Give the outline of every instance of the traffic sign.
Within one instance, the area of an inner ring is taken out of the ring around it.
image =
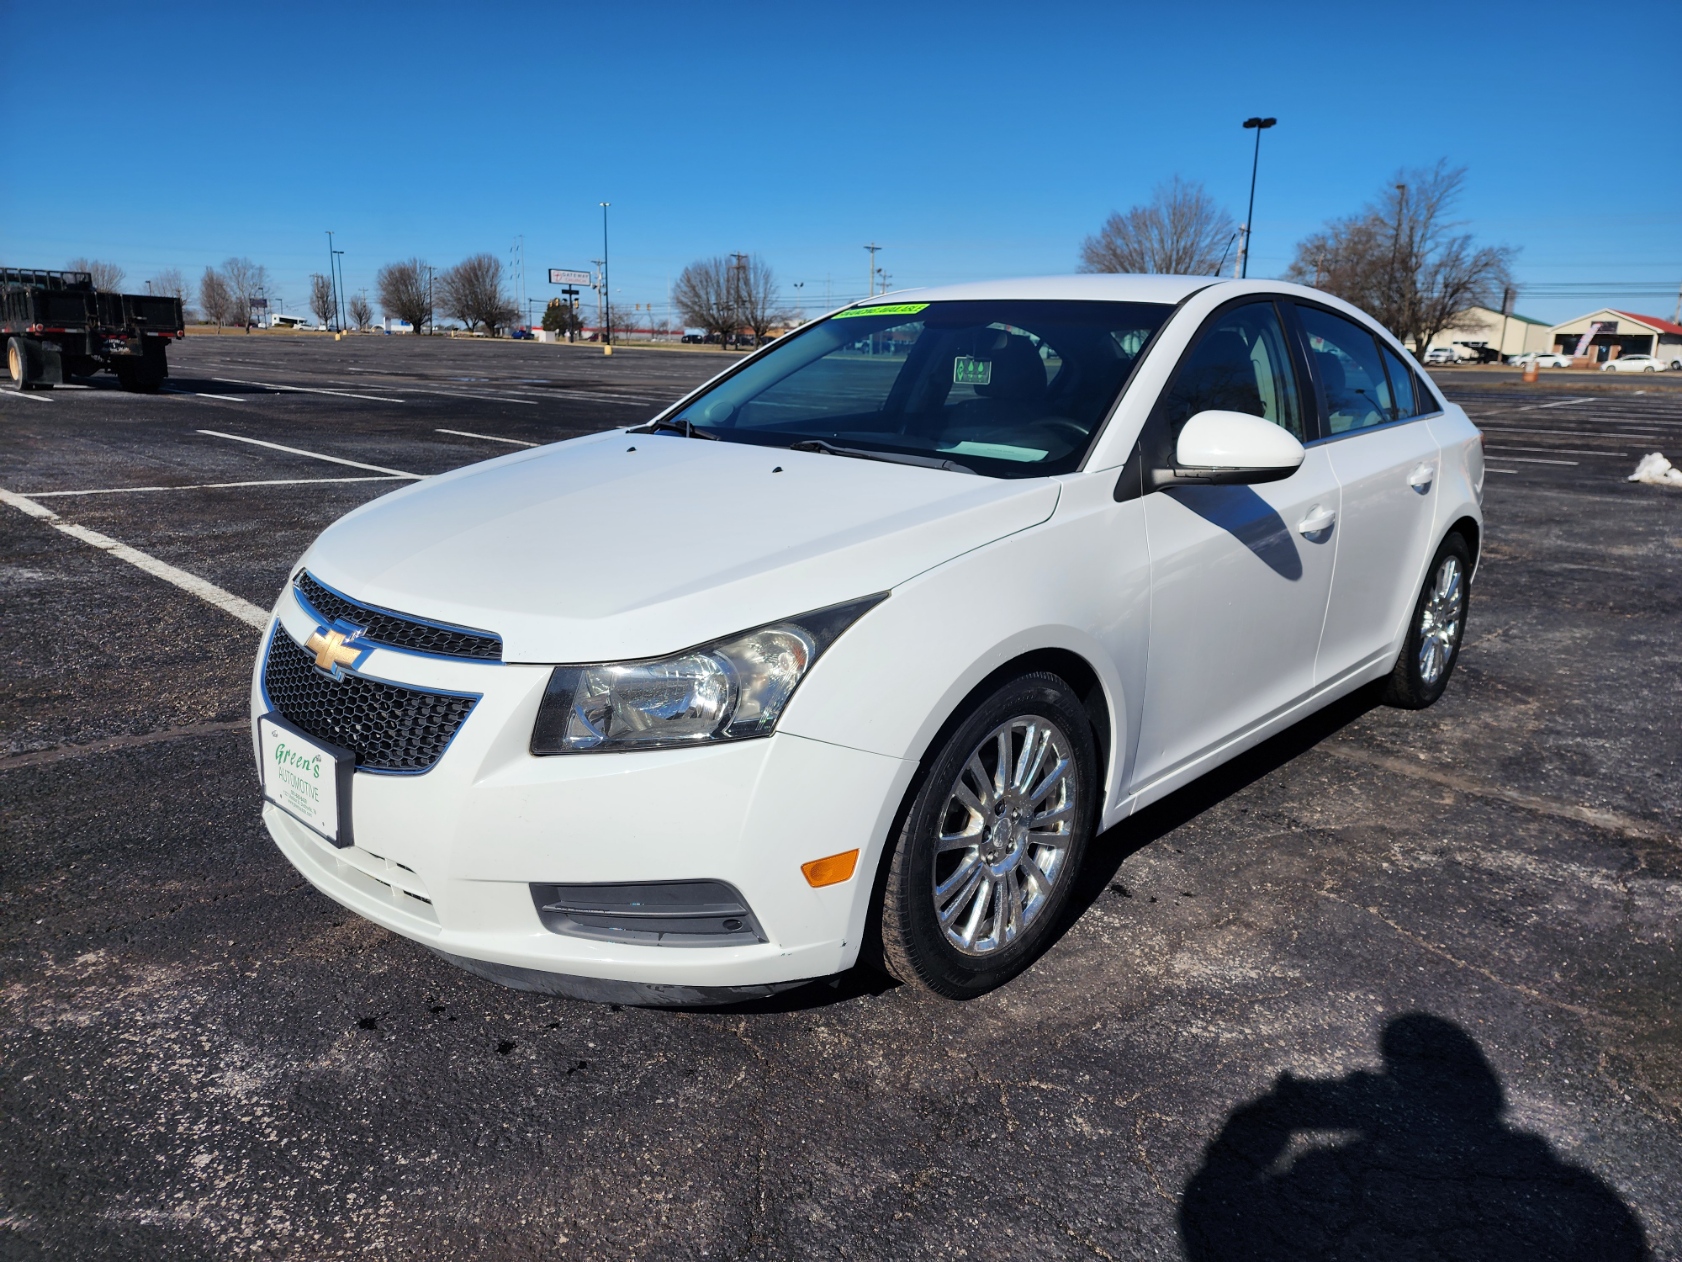
[[[593,283],[593,278],[591,273],[585,271],[551,268],[549,272],[549,282],[553,285],[589,285]]]

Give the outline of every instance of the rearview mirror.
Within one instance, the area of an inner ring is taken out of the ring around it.
[[[1301,443],[1285,429],[1263,418],[1238,412],[1210,410],[1195,414],[1183,425],[1175,449],[1176,481],[1253,484],[1286,479],[1302,464],[1306,453]]]

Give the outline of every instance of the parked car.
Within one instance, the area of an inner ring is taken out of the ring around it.
[[[1530,351],[1509,358],[1509,363],[1518,366],[1528,366],[1533,361],[1537,367],[1552,367],[1565,368],[1571,366],[1573,360],[1570,356],[1555,352]]]
[[[908,984],[961,999],[1023,972],[1059,932],[1090,837],[1340,697],[1376,682],[1395,706],[1420,709],[1440,698],[1455,668],[1483,526],[1481,434],[1368,315],[1318,290],[1275,282],[1109,275],[962,285],[871,298],[768,345],[641,425],[568,440],[434,476],[362,506],[323,531],[293,569],[263,639],[249,697],[269,833],[290,862],[329,897],[479,975],[519,988],[605,1001],[700,1004],[761,996],[871,960]],[[890,342],[911,348],[890,358],[860,351]]]
[[[1599,365],[1599,370],[1603,372],[1613,371],[1618,372],[1645,372],[1649,373],[1667,370],[1669,365],[1663,360],[1649,354],[1632,354],[1620,356]]]
[[[1455,351],[1452,347],[1440,347],[1432,347],[1426,352],[1422,362],[1427,366],[1435,366],[1456,363]]]

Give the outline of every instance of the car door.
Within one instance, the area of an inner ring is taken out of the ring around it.
[[[1316,669],[1316,682],[1326,682],[1391,653],[1412,606],[1431,550],[1440,450],[1422,416],[1425,394],[1400,356],[1362,325],[1338,313],[1300,302],[1295,308],[1319,398],[1325,432],[1313,445],[1325,454],[1341,488],[1341,518],[1335,570]]]
[[[1195,413],[1216,408],[1263,416],[1301,438],[1313,438],[1305,367],[1274,301],[1248,299],[1220,310],[1204,324],[1146,425],[1139,448],[1140,467],[1162,469],[1168,485],[1143,495],[1151,574],[1149,661],[1133,787],[1140,790],[1185,770],[1234,736],[1294,702],[1313,686],[1315,656],[1332,579],[1340,491],[1324,447],[1309,447],[1303,465],[1286,479],[1252,485],[1174,484],[1172,452],[1181,427]]]

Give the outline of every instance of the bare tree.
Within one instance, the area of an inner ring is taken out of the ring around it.
[[[1088,272],[1199,275],[1214,274],[1236,230],[1231,216],[1214,202],[1200,183],[1184,181],[1178,175],[1156,189],[1150,203],[1110,215],[1097,235],[1085,239],[1080,248],[1080,270]]]
[[[266,290],[268,283],[266,268],[243,257],[233,257],[224,261],[221,271],[226,285],[235,302],[234,318],[249,329],[252,315],[252,300],[262,291]]]
[[[350,318],[358,330],[365,330],[371,325],[373,314],[372,308],[364,292],[359,292],[352,296],[348,305],[348,310]]]
[[[332,283],[328,275],[313,273],[310,278],[310,308],[321,326],[325,328],[330,325],[336,313],[336,301]]]
[[[503,270],[501,262],[493,253],[473,255],[438,276],[439,305],[449,315],[461,321],[469,331],[482,323],[493,337],[500,328],[510,324],[519,313],[503,288]]]
[[[199,283],[199,303],[206,320],[216,324],[219,333],[221,328],[232,320],[236,310],[235,300],[224,278],[213,268],[207,266]]]
[[[780,306],[778,289],[773,270],[763,259],[756,256],[738,256],[735,274],[737,305],[741,322],[753,332],[756,344],[764,341],[771,326],[786,318]]]
[[[672,292],[674,303],[686,324],[701,328],[710,335],[717,335],[722,342],[735,334],[742,324],[738,307],[730,259],[721,256],[692,262],[681,273]]]
[[[67,261],[66,270],[90,273],[95,290],[117,292],[121,290],[126,274],[125,270],[116,264],[102,260],[80,257]]]
[[[1455,231],[1465,225],[1449,217],[1464,185],[1466,168],[1450,168],[1440,159],[1433,168],[1396,172],[1390,188],[1356,215],[1334,222],[1300,242],[1285,279],[1318,287],[1366,310],[1421,354],[1437,334],[1455,325],[1457,317],[1473,306],[1495,307],[1510,280],[1514,249],[1475,245],[1472,234]]]
[[[427,280],[428,266],[418,257],[385,265],[376,275],[376,286],[379,302],[386,315],[408,322],[418,334],[432,320],[432,303]]]

